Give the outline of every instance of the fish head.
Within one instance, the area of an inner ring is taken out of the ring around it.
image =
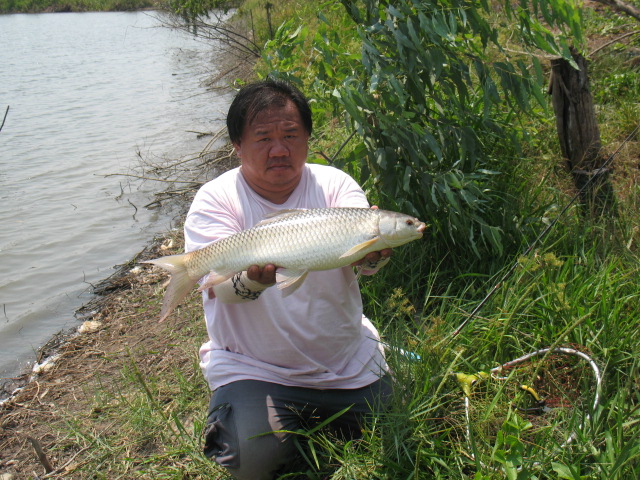
[[[414,217],[402,213],[387,211],[380,211],[379,230],[382,240],[391,247],[396,247],[417,239],[421,238],[426,227],[425,223]]]

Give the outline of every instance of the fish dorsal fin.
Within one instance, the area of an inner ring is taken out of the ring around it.
[[[286,218],[306,211],[306,209],[285,209],[266,214],[263,219],[254,226],[260,226],[285,219]]]
[[[361,251],[366,249],[377,242],[381,238],[377,235],[376,237],[356,245],[343,254],[342,254],[340,258],[343,258],[358,254]]]
[[[277,287],[282,293],[282,297],[287,297],[297,290],[302,284],[306,278],[309,270],[297,270],[282,268],[283,269],[278,269],[276,273]]]

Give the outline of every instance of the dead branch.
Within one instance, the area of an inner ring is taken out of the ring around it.
[[[165,12],[165,14],[156,18],[167,28],[180,30],[198,37],[217,43],[221,46],[225,46],[231,51],[240,53],[253,58],[259,58],[261,53],[262,48],[249,36],[244,33],[247,30],[238,24],[238,20],[225,15],[214,15],[214,20],[193,19],[186,23],[183,18],[177,15]]]
[[[206,133],[212,137],[200,152],[187,155],[176,160],[165,160],[159,161],[147,158],[138,151],[139,165],[132,168],[133,172],[105,174],[104,177],[123,176],[143,181],[159,182],[167,187],[154,188],[153,199],[143,207],[148,209],[160,207],[174,200],[181,207],[203,184],[214,176],[238,165],[238,161],[234,153],[234,148],[225,138],[227,134],[225,126],[217,131]],[[117,198],[123,198],[121,193]],[[200,136],[203,132],[197,132]]]
[[[40,443],[36,438],[28,436],[27,439],[30,442],[34,449],[39,461],[45,469],[46,472],[49,473],[54,471],[53,467],[49,461]]]
[[[640,30],[634,30],[636,31],[628,32],[607,42],[599,47],[589,54],[590,57],[592,57],[600,51],[604,49],[613,44],[615,44],[628,37],[640,34]]]
[[[610,7],[615,10],[626,14],[640,21],[640,10],[636,7],[621,0],[594,0],[597,2],[605,5]]]
[[[148,176],[136,175],[137,174],[115,173],[113,174],[105,174],[104,177],[121,176],[129,177],[143,180],[163,182],[170,183],[187,183],[194,184],[199,183],[194,181],[184,180],[165,179]]]
[[[128,203],[135,209],[134,214],[132,216],[135,221],[136,214],[137,216],[138,209],[135,204],[132,203],[130,199],[127,199]]]
[[[69,465],[74,461],[76,457],[88,450],[91,447],[84,447],[75,453],[65,464],[41,477],[43,479],[52,478],[57,475],[64,471],[67,467]]]
[[[7,106],[2,123],[1,125],[0,123],[0,131],[1,131],[5,123],[10,106]]]

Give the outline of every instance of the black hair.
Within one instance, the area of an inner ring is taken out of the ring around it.
[[[304,127],[309,135],[312,131],[312,118],[311,109],[307,100],[300,90],[293,85],[284,81],[271,78],[248,84],[240,89],[230,106],[227,117],[227,128],[232,143],[239,143],[245,126],[251,123],[259,113],[271,107],[284,107],[288,101],[293,102],[300,113]]]

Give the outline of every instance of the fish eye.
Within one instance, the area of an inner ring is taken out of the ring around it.
[[[407,221],[406,219],[406,223],[408,226],[412,226],[414,224],[413,220],[409,219]]]

